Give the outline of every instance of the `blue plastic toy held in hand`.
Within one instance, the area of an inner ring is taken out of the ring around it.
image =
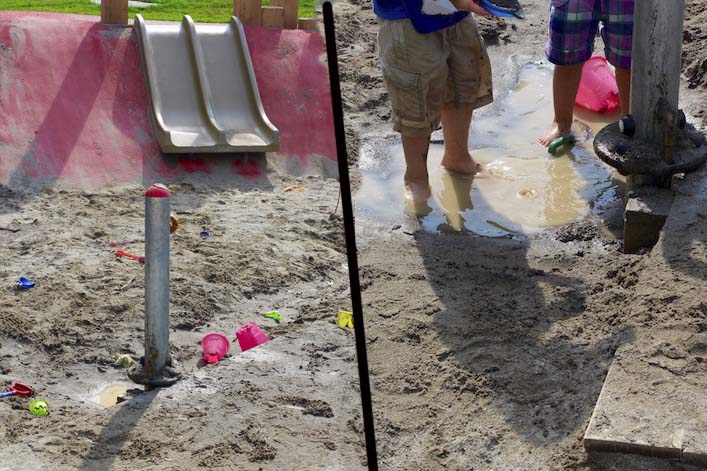
[[[492,3],[492,0],[479,0],[479,4],[486,10],[494,16],[499,17],[503,17],[524,19],[525,15],[522,6],[517,2],[513,2],[517,5],[513,8],[503,7]]]

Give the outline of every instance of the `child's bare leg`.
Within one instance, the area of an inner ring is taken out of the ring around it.
[[[456,108],[450,105],[446,105],[443,109],[441,117],[444,137],[444,155],[441,163],[443,167],[449,170],[464,174],[474,175],[483,169],[472,157],[468,149],[468,141],[473,109],[469,108]]]
[[[630,69],[616,67],[616,77],[618,86],[621,105],[621,110],[623,115],[629,114],[630,106],[630,87],[631,73]]]
[[[555,117],[553,124],[537,141],[546,147],[556,139],[565,135],[570,132],[573,120],[573,113],[575,101],[581,78],[583,63],[570,66],[555,66],[553,80],[553,98]]]
[[[430,136],[416,137],[418,136],[407,136],[403,135],[402,138],[403,149],[406,163],[406,169],[404,179],[407,198],[415,202],[423,202],[428,200],[431,195],[427,167],[427,159],[430,141]]]

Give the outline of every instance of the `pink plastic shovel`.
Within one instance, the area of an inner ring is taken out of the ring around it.
[[[265,343],[269,341],[269,340],[265,333],[261,331],[257,324],[254,321],[243,326],[236,332],[236,336],[242,351],[246,351],[252,348]]]
[[[203,357],[206,362],[210,364],[218,363],[226,354],[230,348],[230,343],[226,336],[216,333],[211,333],[204,336],[201,341],[201,345],[203,352]]]

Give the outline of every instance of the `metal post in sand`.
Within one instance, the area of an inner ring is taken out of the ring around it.
[[[170,238],[170,201],[171,193],[162,185],[154,184],[145,193],[145,355],[143,360],[128,371],[129,377],[137,383],[158,387],[171,385],[179,379],[179,373],[173,368],[169,353],[169,294]]]
[[[635,136],[638,140],[664,147],[666,139],[674,139],[678,122],[678,104],[681,68],[682,35],[685,5],[685,0],[641,0],[635,3],[632,56],[632,70],[630,112],[635,121]]]
[[[707,138],[687,122],[684,114],[679,108],[679,96],[683,21],[685,13],[685,0],[639,0],[634,5],[630,113],[617,123],[611,124],[599,132],[594,140],[594,148],[598,157],[626,177],[629,192],[624,217],[624,252],[631,253],[656,244],[670,209],[674,193],[670,191],[673,175],[695,171],[707,162]]]

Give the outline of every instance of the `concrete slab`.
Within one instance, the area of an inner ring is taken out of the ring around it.
[[[668,189],[652,187],[639,187],[628,199],[624,215],[624,253],[634,253],[642,248],[651,247],[657,243],[662,229],[669,214],[674,197],[673,193]]]
[[[662,331],[636,344],[626,345],[618,350],[605,382],[584,438],[584,445],[588,450],[605,451],[617,451],[677,459],[694,464],[707,464],[707,333],[698,333],[681,330]]]

